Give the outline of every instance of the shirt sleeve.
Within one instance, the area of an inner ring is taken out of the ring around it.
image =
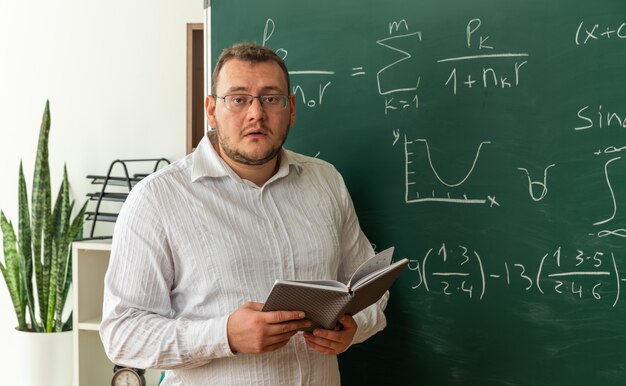
[[[100,327],[100,334],[107,356],[116,364],[140,368],[155,368],[166,369],[198,367],[216,358],[232,356],[226,330],[228,315],[206,320],[190,320],[176,317],[171,306],[170,290],[175,285],[174,278],[175,270],[167,236],[164,230],[163,219],[158,210],[158,201],[146,184],[138,184],[131,192],[123,206],[115,226],[109,266],[105,278],[103,317]]]
[[[347,282],[354,271],[366,260],[375,254],[371,244],[361,229],[351,198],[342,178],[339,175],[340,189],[344,211],[344,219],[341,237],[341,255],[345,257],[341,265],[339,273],[339,280],[343,282]],[[352,344],[361,343],[385,328],[386,326],[386,318],[384,313],[389,297],[389,290],[380,298],[380,300],[353,316],[357,324],[358,328],[353,340]]]

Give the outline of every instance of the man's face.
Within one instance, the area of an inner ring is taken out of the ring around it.
[[[218,139],[218,150],[220,154],[227,162],[231,161],[247,165],[262,165],[274,159],[285,141],[290,126],[295,123],[295,96],[290,96],[286,109],[275,111],[265,111],[258,98],[253,100],[252,104],[238,112],[227,109],[224,100],[211,97],[207,97],[206,106],[209,123],[217,131]],[[251,63],[236,59],[232,59],[224,64],[217,78],[216,94],[221,97],[234,94],[246,94],[254,96],[266,94],[277,94],[290,95],[285,77],[279,65],[273,62]]]

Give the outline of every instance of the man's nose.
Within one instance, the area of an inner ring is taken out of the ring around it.
[[[260,98],[254,98],[248,108],[247,112],[247,116],[249,120],[253,120],[257,119],[259,120],[264,118],[265,112],[263,108],[263,106],[260,100]]]

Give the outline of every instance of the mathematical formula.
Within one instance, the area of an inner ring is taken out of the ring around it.
[[[529,52],[509,52],[498,48],[493,42],[492,36],[484,33],[483,21],[477,17],[466,22],[464,39],[467,49],[473,53],[434,59],[435,63],[449,66],[448,77],[438,80],[455,95],[462,89],[483,88],[495,88],[506,89],[519,86],[523,79],[523,67],[529,63]],[[415,56],[411,51],[400,47],[418,47],[425,39],[421,31],[412,31],[406,19],[392,21],[388,23],[388,36],[376,40],[376,44],[386,49],[393,60],[379,69],[375,69],[377,94],[385,97],[382,107],[385,114],[406,109],[419,109],[418,92],[421,77],[418,64],[414,62]],[[574,33],[573,43],[577,46],[585,46],[601,40],[626,40],[626,22],[614,26],[588,23],[581,21]],[[319,86],[319,90],[311,91],[308,95],[301,84],[296,84],[291,92],[298,94],[306,107],[315,107],[322,104],[323,94],[333,80],[324,80]],[[334,76],[345,71],[330,69],[290,70],[291,75],[311,75]],[[272,18],[266,20],[263,32],[263,45],[269,43],[277,28]],[[367,70],[361,65],[356,65],[348,72],[352,78],[367,75]],[[487,63],[475,68],[469,69],[459,69],[457,63],[475,62]],[[276,52],[285,60],[288,56],[288,49],[277,47]],[[407,77],[405,69],[411,66],[415,68],[412,77]],[[399,80],[393,73],[401,70],[404,76]],[[493,65],[505,61],[504,67]],[[401,93],[402,97],[392,96],[397,93]]]
[[[437,63],[449,67],[448,77],[438,81],[456,95],[462,87],[467,89],[478,88],[498,88],[502,89],[516,87],[522,82],[523,67],[528,63],[528,52],[496,52],[493,45],[489,42],[491,36],[482,34],[481,29],[482,21],[478,19],[470,19],[465,27],[465,38],[467,49],[476,53],[469,55],[452,56],[433,60]],[[419,47],[423,40],[422,31],[412,31],[407,21],[403,19],[388,23],[388,35],[374,42],[385,49],[392,60],[381,68],[375,69],[376,81],[376,93],[383,97],[381,108],[385,115],[396,112],[419,109],[419,89],[421,78],[419,64],[415,62],[415,53],[401,47]],[[332,79],[340,73],[344,74],[345,70],[323,69],[291,69],[290,74],[295,80],[292,92],[297,95],[305,106],[312,108],[322,105],[324,94],[331,90]],[[298,76],[318,76],[321,82],[315,90],[307,90],[298,80]],[[272,18],[266,20],[263,32],[263,45],[269,43],[277,28]],[[362,66],[356,65],[350,68],[350,77],[364,77],[369,71]],[[484,64],[471,70],[459,68],[458,63],[479,62]],[[284,59],[288,59],[289,51],[284,48],[277,48],[276,52]],[[507,70],[489,63],[506,62]]]
[[[422,258],[410,259],[409,269],[414,277],[411,289],[416,290],[422,288],[430,293],[448,296],[463,296],[468,298],[482,300],[487,294],[490,287],[500,285],[513,286],[524,292],[534,291],[538,294],[545,295],[549,293],[566,296],[574,296],[580,299],[587,298],[598,301],[605,300],[614,308],[619,302],[622,282],[626,280],[620,272],[613,252],[577,250],[570,254],[564,253],[561,247],[529,262],[513,262],[503,259],[496,264],[486,265],[486,259],[477,251],[461,245],[452,248],[443,243],[440,247],[428,249]]]
[[[423,204],[482,205],[493,210],[508,204],[489,191],[478,191],[470,184],[475,173],[485,174],[494,158],[494,149],[503,148],[494,138],[485,137],[477,143],[468,145],[463,153],[471,156],[451,155],[450,160],[444,160],[449,169],[454,161],[454,178],[448,177],[434,161],[431,153],[432,141],[428,136],[411,134],[411,121],[430,97],[419,86],[425,82],[435,82],[453,98],[484,93],[511,93],[528,81],[527,70],[533,65],[531,52],[523,49],[509,49],[501,34],[494,32],[489,20],[474,18],[453,27],[458,33],[455,45],[457,51],[441,57],[425,57],[423,47],[434,36],[428,36],[402,17],[381,26],[382,36],[370,43],[382,53],[380,64],[371,69],[361,63],[354,63],[348,68],[295,68],[290,71],[293,92],[304,107],[321,108],[333,95],[337,77],[348,77],[356,82],[369,82],[371,94],[380,101],[380,112],[385,119],[407,116],[408,129],[391,127],[392,145],[404,150],[404,203],[410,205]],[[599,238],[608,237],[626,238],[626,228],[612,224],[621,210],[620,192],[615,190],[616,172],[626,166],[626,160],[618,153],[626,150],[626,145],[616,144],[589,151],[598,157],[611,156],[601,161],[602,169],[595,172],[599,185],[605,189],[604,197],[611,210],[588,223],[594,229],[588,236]],[[519,187],[532,203],[539,203],[549,197],[552,185],[564,183],[555,179],[562,165],[547,154],[545,159],[514,165],[510,173],[519,179]],[[573,125],[567,128],[573,133],[626,128],[626,112],[604,107],[599,100],[596,104],[580,103],[571,113]],[[626,41],[626,23],[609,24],[582,21],[573,23],[568,35],[572,39],[564,43],[578,51],[595,44]],[[263,32],[263,44],[268,44],[281,28],[270,18],[265,21]],[[275,50],[286,60],[289,56],[289,49],[282,47]],[[426,73],[425,68],[438,70]],[[437,79],[426,79],[433,76],[437,73]]]
[[[626,23],[622,23],[617,26],[595,24],[591,24],[581,21],[575,35],[575,45],[585,45],[593,43],[603,39],[608,40],[613,38],[622,39],[626,39]]]

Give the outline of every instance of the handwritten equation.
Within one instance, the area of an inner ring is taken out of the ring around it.
[[[622,39],[626,39],[626,22],[623,22],[617,26],[618,25],[609,25],[591,24],[581,21],[576,32],[575,39],[576,45],[586,45],[602,39],[609,39],[613,38]]]
[[[456,32],[453,43],[445,47],[457,47],[447,55],[428,55],[425,45],[438,37],[430,36],[403,17],[380,24],[381,35],[371,40],[370,48],[380,56],[377,60],[365,63],[353,62],[346,68],[295,68],[291,70],[292,92],[305,107],[313,109],[322,107],[326,103],[333,103],[337,77],[352,79],[356,82],[366,82],[385,120],[406,118],[406,128],[399,128],[396,121],[391,129],[393,147],[403,142],[404,158],[404,203],[412,205],[440,203],[456,205],[481,205],[487,208],[496,209],[509,203],[486,188],[477,188],[473,183],[476,174],[486,175],[504,145],[488,135],[463,149],[463,153],[451,153],[436,161],[431,157],[436,142],[425,134],[415,135],[416,128],[411,125],[430,97],[424,90],[443,89],[448,97],[455,98],[498,93],[514,93],[516,89],[528,82],[533,63],[531,52],[518,43],[506,42],[507,31],[485,19],[471,18],[449,27]],[[619,152],[626,150],[625,144],[614,144],[589,151],[599,158],[604,157],[602,171],[598,166],[592,173],[599,179],[598,184],[606,193],[593,198],[602,201],[607,212],[588,222],[593,229],[588,236],[626,238],[626,228],[615,224],[623,204],[620,200],[624,192],[616,191],[616,181],[626,159]],[[522,160],[509,171],[520,183],[515,187],[533,203],[553,198],[550,194],[552,187],[566,183],[556,176],[563,176],[562,161],[551,159],[552,153],[545,152],[546,159]],[[579,20],[571,23],[567,45],[572,49],[581,52],[597,44],[626,42],[626,22],[604,23],[594,20]],[[594,105],[583,101],[573,108],[568,130],[573,133],[626,128],[626,113],[603,106],[599,101]],[[263,44],[269,44],[277,33],[286,33],[273,19],[267,18],[263,30]],[[280,47],[275,51],[287,61],[290,53],[286,47]],[[447,176],[438,162],[444,163],[452,178]]]
[[[429,249],[421,259],[410,259],[409,269],[416,276],[411,287],[414,291],[421,288],[430,293],[448,296],[461,296],[471,299],[483,300],[490,288],[499,284],[516,287],[525,292],[534,291],[542,296],[550,293],[566,296],[572,296],[582,299],[589,298],[597,301],[608,300],[613,308],[619,303],[621,288],[621,282],[626,281],[621,275],[613,252],[576,250],[573,254],[565,254],[560,246],[553,252],[545,253],[542,257],[531,262],[513,262],[504,260],[495,265],[487,266],[484,258],[479,252],[462,245],[452,248],[443,243],[440,247]]]
[[[447,79],[445,85],[450,86],[456,96],[458,88],[462,86],[470,89],[476,85],[485,89],[490,87],[509,88],[519,85],[521,80],[521,68],[529,62],[526,60],[518,60],[529,56],[529,53],[519,52],[496,52],[482,53],[483,50],[488,51],[494,50],[493,46],[486,44],[490,37],[478,33],[482,23],[480,19],[472,19],[467,23],[466,30],[467,48],[476,47],[480,54],[457,56],[437,60],[437,63],[454,63],[464,61],[474,61],[478,60],[491,62],[495,60],[516,58],[509,71],[504,73],[496,71],[495,66],[487,65],[483,66],[476,72],[459,73],[457,66],[453,66]]]
[[[522,69],[528,62],[527,58],[530,54],[523,52],[494,52],[494,46],[489,43],[490,36],[480,33],[482,21],[478,18],[469,20],[465,28],[467,48],[478,52],[471,55],[452,56],[434,60],[435,63],[450,66],[449,75],[439,81],[456,96],[460,88],[511,88],[519,85],[522,80]],[[420,105],[418,91],[424,68],[415,59],[420,58],[415,52],[423,40],[422,31],[412,31],[406,18],[388,23],[388,36],[375,40],[377,45],[384,48],[389,58],[389,62],[380,68],[375,69],[377,94],[384,97],[382,107],[385,115],[395,111],[418,110]],[[304,105],[311,108],[322,106],[325,93],[330,91],[333,77],[344,73],[345,69],[338,71],[334,69],[294,69],[289,72],[292,77],[296,78],[296,83],[292,88],[292,92],[297,95]],[[469,71],[460,69],[457,63],[473,61],[488,63],[508,61],[510,68],[503,71],[490,63]],[[274,20],[270,18],[266,20],[263,32],[263,45],[269,43],[277,28]],[[298,76],[320,76],[320,82],[314,90],[306,90],[302,83],[297,82]],[[349,77],[361,77],[366,75],[369,71],[361,64],[356,63],[349,71]],[[285,61],[289,54],[289,50],[279,47],[276,51]]]

